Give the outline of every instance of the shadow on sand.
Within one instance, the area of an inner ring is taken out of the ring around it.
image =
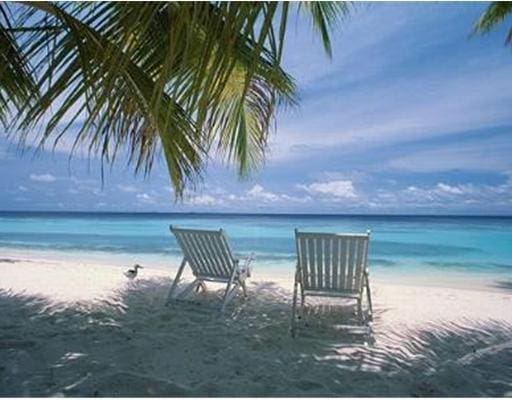
[[[497,281],[492,284],[492,287],[504,290],[505,291],[512,292],[512,280],[504,280],[500,281]]]
[[[98,304],[51,304],[45,299],[0,291],[0,396],[234,396],[372,396],[376,395],[399,396],[499,396],[512,394],[512,327],[499,322],[436,325],[414,333],[399,325],[392,332],[379,329],[385,313],[377,308],[372,333],[363,327],[353,327],[353,310],[346,304],[342,319],[336,306],[312,306],[302,322],[299,337],[294,340],[289,335],[290,293],[269,281],[249,286],[251,297],[248,301],[236,300],[226,316],[220,316],[211,308],[193,304],[181,304],[170,307],[163,306],[169,283],[168,279],[138,280],[108,300]]]

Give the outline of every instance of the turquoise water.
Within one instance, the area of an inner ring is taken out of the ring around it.
[[[294,229],[335,232],[364,232],[369,228],[372,232],[370,251],[371,271],[380,276],[398,273],[403,275],[426,274],[434,275],[453,273],[498,275],[507,279],[512,276],[512,217],[459,217],[377,216],[287,215],[168,214],[40,213],[18,213],[2,212],[0,216],[0,246],[6,254],[9,249],[24,252],[28,250],[46,251],[65,255],[80,253],[82,257],[94,257],[101,256],[164,265],[179,258],[180,251],[168,228],[170,224],[187,227],[216,228],[223,227],[227,232],[235,252],[242,255],[252,252],[256,254],[255,266],[268,272],[279,269],[293,269],[295,260]]]

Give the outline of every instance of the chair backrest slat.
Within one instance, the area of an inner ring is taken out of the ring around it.
[[[364,271],[367,266],[369,234],[336,234],[301,232],[296,230],[297,262],[298,272],[305,290],[332,291],[341,291],[360,292],[362,288]]]
[[[308,275],[309,285],[313,288],[316,284],[316,278],[315,257],[315,244],[313,239],[309,238],[307,239],[308,247],[307,245],[308,251]]]
[[[196,235],[188,234],[180,234],[185,238],[191,243],[192,253],[184,253],[190,265],[194,264],[196,269],[199,273],[207,275],[212,273],[210,268],[208,264],[205,259],[202,243]],[[193,259],[195,258],[195,264]]]
[[[332,254],[331,261],[332,269],[331,288],[334,290],[339,290],[339,270],[336,266],[340,265],[339,264],[340,256],[339,258],[340,253],[339,248],[340,250],[340,245],[339,241],[332,240]]]
[[[324,274],[325,286],[330,289],[332,289],[331,282],[332,267],[331,260],[332,249],[331,248],[331,239],[325,239],[323,245],[324,243],[324,250],[323,248],[324,256]]]
[[[179,228],[171,226],[170,228],[175,236],[195,276],[218,278],[229,278],[235,266],[235,261],[229,248],[226,238],[221,230],[204,230]]]
[[[350,239],[347,240],[348,244],[348,259],[347,274],[347,278],[345,282],[345,290],[350,290],[353,284],[354,273],[355,253],[356,248],[357,244],[356,241],[354,241]]]
[[[362,281],[365,265],[366,267],[366,259],[365,254],[367,250],[367,242],[358,242],[357,253],[357,259],[356,268],[354,274],[354,287],[361,287],[363,282]]]
[[[217,248],[216,244],[217,240],[211,235],[209,235],[205,237],[209,251],[210,259],[215,270],[218,274],[225,275],[225,272],[223,266],[223,260],[218,251]]]
[[[213,257],[216,259],[216,264],[220,272],[221,273],[229,276],[232,270],[234,262],[233,257],[230,250],[225,237],[221,229],[220,235],[214,235],[210,236],[211,241],[210,242]],[[226,248],[227,251],[224,253],[221,248]],[[228,263],[224,260],[229,260],[229,263]]]
[[[198,242],[198,248],[202,255],[202,260],[206,270],[208,274],[215,275],[219,275],[219,272],[216,267],[212,261],[210,248],[209,250],[208,246],[208,234],[198,234],[194,235],[194,239]]]
[[[235,260],[230,248],[228,244],[228,242],[223,230],[221,228],[220,233],[221,240],[217,242],[216,242],[221,254],[223,259],[226,260],[230,260],[231,263],[229,269],[234,268]]]

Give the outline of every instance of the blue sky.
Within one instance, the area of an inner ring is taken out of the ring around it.
[[[360,5],[333,35],[333,59],[326,57],[308,22],[299,19],[291,23],[286,46],[285,67],[297,80],[301,100],[299,108],[279,113],[265,165],[245,180],[238,179],[235,171],[212,158],[202,183],[179,204],[175,203],[163,161],[158,162],[149,178],[137,177],[121,163],[106,171],[104,186],[101,182],[99,164],[76,157],[69,163],[69,141],[64,141],[53,151],[19,153],[16,145],[0,138],[0,162],[3,173],[0,177],[0,210],[167,211],[371,213],[472,214],[512,214],[512,54],[504,45],[507,24],[483,37],[469,37],[472,25],[486,5],[481,3],[378,3]]]

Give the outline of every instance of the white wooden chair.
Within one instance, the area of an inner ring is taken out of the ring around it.
[[[206,291],[205,282],[225,283],[226,287],[222,302],[221,313],[240,288],[242,288],[244,297],[248,297],[245,281],[250,275],[250,264],[253,257],[253,253],[246,259],[243,267],[239,267],[239,260],[234,258],[222,229],[218,230],[203,230],[178,228],[171,225],[170,230],[175,236],[183,252],[184,256],[168,295],[167,303],[183,299],[195,289]],[[190,267],[196,279],[180,292],[176,293],[177,287],[187,262]]]
[[[361,322],[365,322],[362,305],[364,288],[366,290],[368,309],[368,317],[371,321],[373,314],[368,271],[368,249],[370,234],[369,230],[366,234],[340,234],[299,232],[296,228],[295,233],[296,240],[297,262],[294,287],[292,311],[292,324],[291,328],[292,336],[295,336],[296,328],[298,286],[300,285],[301,303],[301,315],[304,310],[306,296],[316,296],[350,298],[356,300],[358,313]]]

